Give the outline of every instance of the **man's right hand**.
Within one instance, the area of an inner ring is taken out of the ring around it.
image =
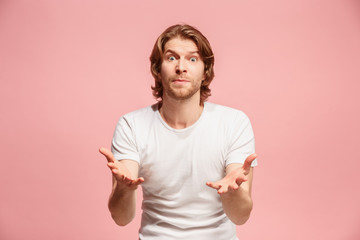
[[[99,152],[105,156],[108,162],[107,164],[117,182],[117,187],[123,188],[127,188],[135,190],[144,180],[142,177],[138,178],[134,178],[129,170],[122,161],[117,161],[111,152],[111,151],[105,148],[101,148],[100,147]]]

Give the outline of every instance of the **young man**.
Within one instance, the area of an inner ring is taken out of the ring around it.
[[[126,114],[118,121],[112,143],[112,153],[103,147],[99,151],[106,157],[113,176],[113,186],[109,201],[109,209],[116,224],[123,226],[129,223],[135,215],[136,189],[141,184],[143,189],[142,220],[139,236],[142,240],[155,239],[215,239],[232,240],[237,239],[235,225],[246,223],[252,209],[251,189],[253,174],[253,168],[256,164],[254,149],[254,137],[250,122],[246,115],[238,110],[206,102],[210,92],[209,86],[214,76],[214,57],[208,40],[196,29],[188,25],[174,25],[165,30],[158,38],[150,57],[152,74],[156,84],[152,87],[154,96],[159,100],[155,105]]]

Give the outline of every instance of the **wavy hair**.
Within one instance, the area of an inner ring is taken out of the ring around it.
[[[198,30],[196,28],[186,24],[178,24],[169,27],[160,35],[155,43],[150,57],[151,67],[151,72],[153,77],[155,81],[155,85],[151,87],[154,96],[161,104],[163,93],[163,86],[161,80],[157,77],[161,70],[161,66],[163,59],[163,55],[165,44],[170,40],[176,37],[180,37],[184,39],[189,39],[193,41],[196,45],[199,51],[199,54],[203,61],[204,65],[205,80],[202,81],[200,91],[200,100],[201,104],[208,99],[211,94],[211,90],[209,86],[212,81],[214,77],[214,55],[209,42],[203,34]]]

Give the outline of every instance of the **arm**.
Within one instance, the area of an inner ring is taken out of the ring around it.
[[[217,190],[220,195],[224,211],[227,215],[231,221],[238,225],[244,224],[250,216],[251,211],[253,205],[251,197],[251,190],[253,174],[253,169],[251,166],[252,161],[256,159],[256,154],[251,154],[253,155],[248,156],[244,163],[245,164],[229,164],[226,169],[226,176],[222,179],[216,182],[207,182],[206,184],[211,187]]]
[[[119,161],[115,159],[112,153],[108,150],[104,148],[99,148],[99,152],[105,156],[109,164],[107,164],[111,171],[113,176],[113,182],[112,191],[110,195],[109,200],[108,206],[112,217],[117,224],[121,226],[124,226],[131,222],[135,215],[136,207],[136,190],[139,184],[140,184],[145,180],[142,178],[138,178],[138,173],[139,167],[138,163],[132,160],[123,160]]]

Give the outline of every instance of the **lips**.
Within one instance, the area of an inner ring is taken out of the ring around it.
[[[172,81],[174,82],[183,83],[190,82],[188,80],[184,79],[176,79],[174,80]]]

